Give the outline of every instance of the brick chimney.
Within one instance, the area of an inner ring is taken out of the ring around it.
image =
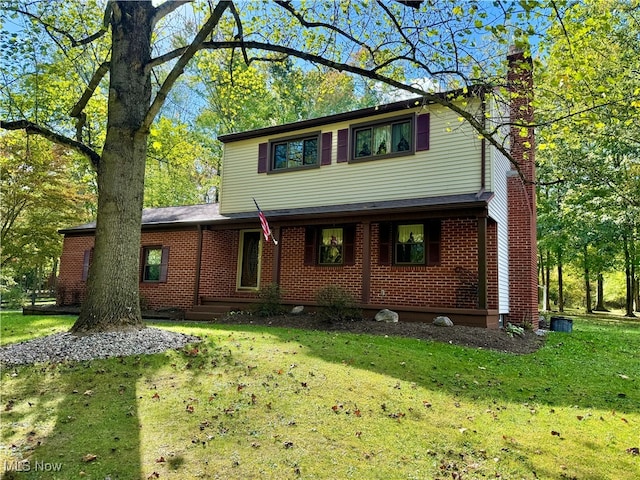
[[[510,100],[510,150],[515,162],[507,176],[509,256],[509,322],[520,325],[530,323],[534,329],[538,329],[538,288],[537,265],[536,204],[535,171],[535,141],[533,123],[533,64],[531,56],[512,46],[507,57],[508,63],[507,83]]]

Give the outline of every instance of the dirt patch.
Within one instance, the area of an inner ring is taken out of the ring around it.
[[[236,313],[214,320],[214,323],[227,324],[250,324],[289,328],[298,328],[327,331],[334,331],[407,337],[441,342],[476,348],[481,348],[517,354],[525,354],[535,352],[544,344],[545,337],[526,330],[523,337],[511,336],[503,330],[494,330],[456,325],[452,327],[440,327],[429,323],[411,322],[386,323],[369,320],[335,323],[329,323],[316,314],[284,315],[265,317],[243,313]]]

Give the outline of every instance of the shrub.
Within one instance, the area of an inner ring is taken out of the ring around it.
[[[261,316],[270,316],[282,314],[285,310],[282,304],[282,297],[283,293],[279,285],[275,283],[272,283],[260,289],[258,293],[258,301],[255,305],[255,313]]]
[[[8,288],[2,292],[2,301],[8,309],[14,310],[22,308],[26,302],[26,296],[22,289],[19,285],[15,285]]]
[[[327,285],[316,292],[316,302],[321,308],[321,314],[324,319],[330,322],[351,321],[362,320],[362,312],[357,308],[357,304],[354,297],[347,291],[341,287],[336,285]]]

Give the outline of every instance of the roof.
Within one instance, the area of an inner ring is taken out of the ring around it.
[[[352,216],[357,215],[360,219],[364,216],[392,214],[400,211],[404,213],[434,211],[444,211],[456,209],[485,208],[493,196],[493,192],[481,192],[477,194],[465,194],[430,197],[374,202],[370,202],[291,209],[269,210],[263,211],[269,220],[282,222],[300,220],[311,218],[315,220],[324,218]],[[258,221],[258,215],[256,210],[225,215],[219,214],[219,204],[204,204],[199,205],[143,209],[142,224],[143,229],[185,227],[201,225],[223,225],[253,221]],[[86,233],[95,231],[96,223],[92,222],[84,225],[58,230],[62,234]]]
[[[376,115],[401,111],[438,102],[433,98],[440,98],[450,100],[460,96],[471,97],[479,95],[484,88],[480,85],[476,85],[469,88],[432,94],[430,97],[416,97],[395,102],[322,117],[285,124],[218,136],[217,139],[224,143],[229,143],[242,140],[283,133],[345,121],[351,121]]]
[[[210,223],[222,218],[219,213],[219,204],[207,204],[184,206],[149,208],[143,209],[142,216],[142,226],[184,226]],[[96,230],[96,221],[86,224],[59,230],[59,233],[65,234]]]

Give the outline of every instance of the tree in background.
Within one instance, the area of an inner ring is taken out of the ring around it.
[[[71,154],[64,149],[41,138],[28,136],[21,132],[3,132],[0,136],[0,189],[2,193],[0,204],[0,217],[1,221],[0,242],[2,249],[0,256],[0,265],[3,279],[14,279],[22,282],[22,288],[41,289],[41,279],[54,274],[62,248],[62,239],[58,232],[58,225],[86,221],[91,217],[91,206],[95,199],[95,191],[90,181],[78,182],[79,177],[84,177],[83,165],[77,154]]]
[[[627,276],[626,314],[632,317],[634,289],[640,259],[637,254],[639,242],[637,220],[640,216],[640,79],[639,70],[640,46],[637,40],[640,33],[640,11],[637,5],[624,2],[591,0],[574,4],[548,32],[549,54],[542,60],[547,68],[537,70],[537,101],[539,105],[538,155],[540,180],[556,186],[551,188],[562,192],[555,217],[551,210],[548,217],[541,216],[545,238],[540,237],[542,244],[565,244],[546,236],[550,230],[563,230],[572,243],[573,255],[564,260],[581,261],[585,284],[586,308],[591,311],[591,282],[596,278],[602,291],[602,273],[620,264]],[[543,203],[541,211],[547,210]],[[541,191],[550,191],[543,186]]]
[[[219,172],[220,149],[204,142],[184,124],[172,121],[162,116],[150,129],[145,176],[144,207],[155,207],[189,205],[204,203],[209,199],[215,199],[215,192],[219,184]]]

